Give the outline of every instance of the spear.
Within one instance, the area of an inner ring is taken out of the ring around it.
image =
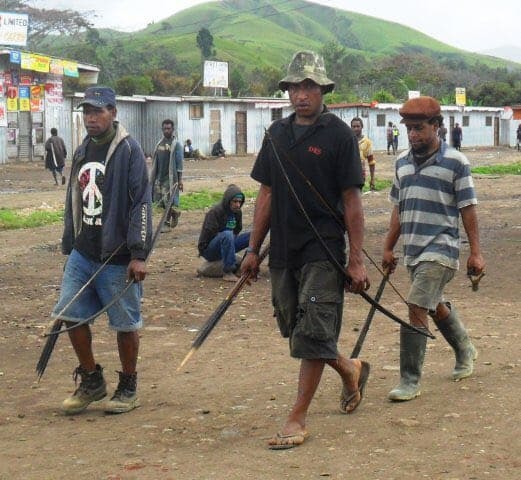
[[[204,324],[194,340],[191,348],[177,369],[178,372],[187,362],[190,358],[199,348],[208,336],[232,303],[234,299],[251,277],[251,272],[244,272],[235,284],[230,292]],[[261,252],[259,256],[259,266],[269,253],[269,245],[267,245]]]
[[[351,354],[351,358],[357,358],[360,352],[371,324],[377,309],[373,303],[371,306],[354,348]],[[385,271],[376,293],[374,297],[375,302],[379,302],[389,277],[387,271]]]

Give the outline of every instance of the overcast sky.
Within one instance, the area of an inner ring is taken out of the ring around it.
[[[478,2],[474,0],[437,0],[428,2],[417,0],[360,0],[356,1],[338,0],[314,0],[314,2],[342,9],[361,13],[396,22],[413,28],[450,45],[470,51],[477,52],[507,45],[521,48],[521,37],[519,33],[519,25],[521,21],[521,0],[498,0],[487,2]],[[179,11],[204,2],[205,0],[45,0],[36,0],[35,4],[43,8],[73,9],[80,11],[94,11],[98,16],[91,19],[97,27],[108,27],[128,31],[144,28],[149,22],[161,20]],[[275,0],[282,5],[287,4],[285,8],[291,9],[292,0]]]

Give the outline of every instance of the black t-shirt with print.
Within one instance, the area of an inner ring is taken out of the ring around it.
[[[95,261],[101,261],[102,241],[102,222],[103,192],[107,154],[110,146],[110,141],[103,144],[97,144],[92,141],[87,145],[85,158],[80,166],[77,178],[82,199],[82,225],[80,233],[75,239],[74,248],[87,257]],[[111,264],[125,264],[129,262],[130,258],[128,254],[116,255],[110,261]]]
[[[293,164],[307,177],[327,203],[342,219],[342,214],[339,207],[342,201],[342,191],[352,187],[361,188],[363,184],[358,144],[351,130],[341,119],[330,113],[323,113],[317,121],[304,132],[293,123],[294,114],[287,118],[274,122],[269,129],[279,156],[297,194],[313,223],[338,261],[345,263],[345,230],[339,225],[330,212],[307,184]],[[301,212],[288,187],[279,167],[270,142],[265,140],[253,168],[251,175],[254,179],[271,188],[270,258],[268,263],[275,268],[298,268],[311,261],[327,260],[327,255]]]

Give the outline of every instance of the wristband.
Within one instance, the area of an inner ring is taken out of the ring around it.
[[[253,248],[248,246],[246,249],[246,254],[251,253],[256,254],[254,255],[258,255],[258,251]]]

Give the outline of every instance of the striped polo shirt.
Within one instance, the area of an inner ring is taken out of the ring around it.
[[[434,261],[453,269],[459,269],[459,209],[477,203],[469,162],[464,155],[442,142],[439,151],[421,165],[416,165],[411,151],[404,152],[396,161],[394,182],[390,194],[390,200],[398,206],[402,241],[404,250],[404,265],[413,266],[423,261]]]

